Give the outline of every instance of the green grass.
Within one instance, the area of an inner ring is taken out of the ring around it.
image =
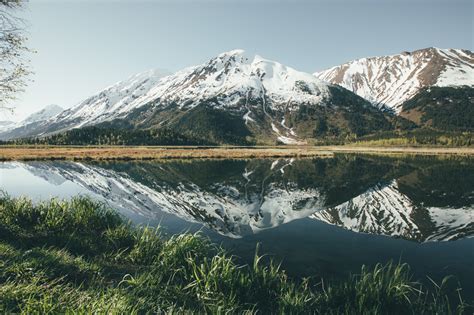
[[[83,197],[74,198],[68,201],[55,200],[36,204],[27,199],[0,195],[0,313],[137,313],[232,313],[371,314],[459,314],[472,312],[472,308],[462,300],[455,288],[450,291],[450,280],[446,279],[430,291],[411,279],[409,267],[403,264],[378,265],[372,269],[362,268],[360,274],[352,276],[345,281],[330,283],[313,279],[291,279],[274,263],[264,263],[257,253],[253,265],[239,265],[231,255],[202,236],[194,234],[182,234],[169,237],[162,234],[159,229],[134,227],[105,206]]]

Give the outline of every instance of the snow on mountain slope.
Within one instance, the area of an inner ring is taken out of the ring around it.
[[[49,123],[56,122],[70,122],[67,129],[78,128],[82,126],[95,124],[104,121],[116,118],[144,104],[141,101],[142,96],[147,94],[167,73],[160,70],[152,70],[134,75],[123,81],[121,81],[106,88],[95,95],[90,97],[71,108],[64,111],[60,114],[49,121]]]
[[[17,124],[7,130],[0,131],[0,139],[9,139],[45,135],[88,125],[92,125],[124,115],[133,109],[142,105],[138,100],[142,95],[147,93],[158,82],[160,78],[168,73],[160,70],[151,70],[129,77],[127,80],[121,81],[106,88],[95,95],[90,97],[71,108],[57,112],[59,107],[51,107],[47,110],[33,114],[24,121]],[[36,117],[43,119],[34,121]]]
[[[242,50],[233,50],[220,55],[203,64],[185,69],[165,77],[159,72],[151,71],[139,74],[109,87],[49,120],[39,128],[36,135],[45,135],[74,128],[97,124],[102,122],[125,117],[134,110],[148,104],[164,107],[172,105],[182,109],[189,109],[208,101],[217,109],[245,111],[242,119],[251,124],[254,120],[250,104],[252,100],[260,99],[259,106],[268,118],[273,119],[267,112],[269,108],[273,110],[292,110],[303,104],[319,105],[330,96],[328,84],[310,74],[297,71],[276,62],[248,54]],[[273,129],[282,142],[296,142],[294,133],[280,121],[275,121]]]
[[[227,107],[232,107],[243,97],[254,98],[267,97],[268,106],[290,106],[295,103],[303,103],[318,104],[328,93],[327,84],[307,73],[300,72],[276,62],[265,59],[257,55],[250,55],[242,50],[234,50],[222,54],[199,66],[186,69],[164,79],[146,96],[146,100],[151,101],[158,98],[165,103],[175,102],[182,106],[193,106],[202,101],[218,97],[218,106]],[[302,91],[298,84],[305,84],[306,91]]]
[[[429,86],[459,86],[463,85],[474,86],[474,55],[471,51],[458,49],[448,49],[428,48],[409,52],[404,52],[400,54],[387,56],[364,58],[353,61],[313,74],[317,77],[328,82],[342,86],[368,100],[378,107],[388,107],[400,113],[402,103],[416,95],[421,88]]]
[[[10,121],[0,122],[0,133],[8,132],[17,128],[25,128],[29,125],[34,124],[47,120],[52,117],[63,111],[63,108],[57,105],[52,104],[47,106],[40,110],[31,114],[23,120],[19,122],[14,122]]]
[[[388,184],[379,184],[360,195],[338,206],[319,212],[314,213],[311,217],[318,220],[357,232],[392,236],[423,241],[448,241],[474,235],[474,208],[468,206],[461,208],[450,208],[424,207],[420,205],[416,205],[405,195],[399,191],[397,181],[394,180]],[[427,215],[426,220],[420,219],[423,212]]]
[[[269,114],[270,110],[283,112],[297,109],[301,104],[320,105],[330,97],[328,84],[307,73],[297,71],[280,63],[265,59],[257,55],[250,55],[242,50],[234,50],[219,55],[204,64],[186,69],[175,74],[162,79],[148,94],[143,96],[139,101],[144,104],[156,101],[161,106],[176,104],[179,108],[187,110],[206,102],[215,108],[241,112],[245,112],[242,118],[247,125],[255,122],[253,110],[257,107],[272,121],[271,128],[278,139],[284,143],[298,144],[297,135],[281,121],[277,121]]]
[[[36,122],[46,120],[58,114],[64,110],[63,108],[57,105],[53,104],[47,106],[41,110],[34,113],[28,116],[27,118],[20,122],[21,125],[25,125]]]
[[[0,121],[0,133],[6,131],[10,130],[15,127],[16,123],[13,121]]]

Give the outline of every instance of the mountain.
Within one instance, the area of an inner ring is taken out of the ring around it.
[[[402,110],[402,104],[415,96],[424,88],[435,86],[439,87],[456,86],[465,86],[474,87],[474,53],[468,50],[427,48],[409,52],[405,52],[395,55],[365,58],[359,59],[322,71],[314,73],[315,76],[325,81],[345,87],[371,102],[377,107],[390,109],[399,114]]]
[[[13,121],[0,121],[0,133],[6,131],[10,130],[10,129],[14,128],[14,127],[16,123]]]
[[[404,102],[401,107],[400,116],[412,121],[419,126],[428,127],[440,130],[455,131],[474,131],[474,88],[468,86],[450,87],[440,87],[434,86],[421,89],[414,97]]]
[[[241,50],[234,50],[220,55],[204,64],[184,71],[164,79],[164,84],[154,91],[160,97],[126,117],[127,121],[133,123],[135,128],[168,128],[184,131],[199,138],[208,139],[215,143],[253,143],[272,144],[276,143],[295,144],[306,143],[307,140],[326,136],[338,137],[353,134],[359,135],[370,133],[377,129],[390,129],[390,124],[382,113],[373,110],[369,103],[345,89],[323,82],[307,73],[300,72],[276,62],[248,54]]]
[[[169,73],[161,70],[151,70],[129,77],[127,80],[121,81],[108,87],[71,108],[57,112],[43,120],[30,121],[30,126],[25,128],[26,124],[21,124],[7,133],[0,133],[0,139],[10,139],[35,136],[34,137],[45,135],[53,131],[58,132],[101,122],[108,119],[112,119],[121,115],[135,106],[141,106],[136,100],[142,95],[147,93],[158,81],[162,77]],[[41,116],[36,113],[30,116]],[[52,112],[59,108],[54,107]]]
[[[64,109],[57,105],[51,104],[38,111],[31,114],[21,121],[16,123],[12,122],[2,125],[0,122],[0,139],[4,139],[13,138],[17,136],[22,136],[23,134],[27,134],[31,131],[36,129],[38,125],[44,122],[58,114]]]
[[[57,105],[53,104],[47,106],[41,110],[34,113],[30,115],[20,123],[23,125],[25,125],[36,122],[46,120],[58,114],[64,110],[63,108]]]
[[[166,71],[158,70],[152,70],[134,75],[125,80],[114,84],[86,99],[70,109],[66,110],[49,122],[55,124],[60,124],[63,129],[69,129],[96,124],[107,120],[111,120],[123,116],[128,113],[133,109],[142,106],[147,102],[143,99],[158,84],[161,78],[168,74]]]
[[[378,130],[388,130],[392,127],[385,114],[381,113],[360,97],[341,87],[326,83],[310,74],[297,71],[280,63],[249,54],[241,50],[234,50],[219,55],[203,64],[185,69],[165,77],[152,71],[129,78],[106,89],[41,124],[34,130],[21,136],[44,136],[86,126],[98,126],[109,129],[128,129],[132,130],[167,129],[216,144],[227,143],[273,143],[301,144],[311,139],[328,136],[333,137],[368,134]]]

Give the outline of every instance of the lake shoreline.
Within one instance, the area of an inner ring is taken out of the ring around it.
[[[474,147],[395,147],[341,146],[308,146],[298,147],[294,146],[282,147],[199,147],[195,146],[185,147],[178,147],[162,146],[158,147],[146,146],[133,146],[128,147],[118,146],[95,147],[75,146],[5,146],[0,148],[0,161],[54,160],[148,160],[171,159],[230,159],[267,158],[298,158],[321,157],[331,157],[335,154],[340,153],[349,154],[353,153],[362,154],[391,155],[407,154],[422,155],[453,155],[474,156]]]
[[[106,205],[81,196],[61,201],[54,199],[37,204],[26,198],[16,199],[5,195],[0,197],[0,232],[4,233],[0,241],[3,264],[0,270],[0,309],[2,313],[104,313],[123,314],[160,313],[221,313],[223,304],[228,313],[250,313],[329,314],[352,313],[356,309],[363,309],[370,313],[427,314],[435,313],[440,314],[466,314],[473,309],[463,299],[461,286],[443,288],[449,277],[442,280],[443,291],[435,284],[426,288],[420,282],[412,280],[413,274],[408,264],[390,262],[369,267],[362,266],[359,273],[336,281],[316,275],[302,280],[288,276],[277,261],[263,260],[266,254],[256,245],[253,262],[240,265],[233,254],[201,235],[185,233],[166,236],[159,228],[133,226]]]

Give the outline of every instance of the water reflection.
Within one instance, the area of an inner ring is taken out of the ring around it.
[[[418,241],[438,240],[443,241],[458,239],[474,235],[474,164],[472,159],[442,159],[423,157],[388,158],[339,155],[334,158],[296,160],[292,159],[269,160],[205,160],[157,162],[93,162],[89,163],[53,162],[3,163],[2,168],[22,168],[54,185],[60,185],[65,181],[73,182],[95,195],[101,196],[126,215],[134,214],[154,219],[166,212],[188,221],[202,224],[223,235],[236,238],[257,233],[298,219],[309,218],[322,221],[357,232],[386,235]]]

